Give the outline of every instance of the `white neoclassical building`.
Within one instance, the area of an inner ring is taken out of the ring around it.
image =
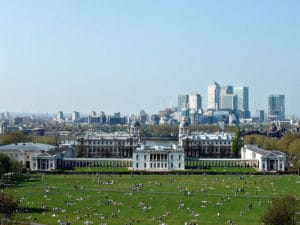
[[[168,146],[170,147],[164,146],[148,146],[142,145],[133,152],[133,156],[132,161],[133,170],[138,171],[161,171],[180,170],[185,170],[184,163],[184,152],[183,148],[179,147],[176,145]]]
[[[69,157],[76,156],[75,149],[68,146],[62,146],[58,147],[51,145],[44,144],[38,143],[15,143],[17,144],[12,144],[0,146],[0,153],[5,154],[13,160],[19,161],[25,168],[34,171],[40,170],[41,171],[55,170],[59,168],[58,162],[62,160],[63,157]]]
[[[285,171],[288,166],[287,157],[286,159],[286,154],[280,151],[275,150],[271,151],[269,151],[262,149],[255,145],[245,145],[241,150],[241,159],[244,160],[257,160],[258,164],[257,167],[258,167],[260,171]]]

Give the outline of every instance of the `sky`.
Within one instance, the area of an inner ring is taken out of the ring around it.
[[[168,107],[177,105],[177,95],[182,94],[199,93],[202,97],[204,110],[207,104],[207,86],[215,81],[222,85],[245,86],[249,87],[249,105],[254,116],[257,108],[267,110],[267,99],[270,94],[285,94],[287,114],[300,115],[299,93],[300,79],[300,0],[251,0],[247,1],[229,0],[189,0],[185,1],[169,0],[84,0],[47,0],[43,1],[33,0],[20,1],[14,0],[0,1],[0,111],[39,113],[62,111],[67,113],[75,110],[83,113],[104,111],[108,114],[118,112],[125,114],[138,113],[142,109],[151,114]]]

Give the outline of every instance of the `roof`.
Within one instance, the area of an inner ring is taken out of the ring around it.
[[[198,140],[223,140],[227,141],[228,140],[232,140],[234,136],[234,134],[232,133],[204,133],[194,132],[196,133],[191,133],[191,134],[184,137],[183,139]]]
[[[285,153],[281,152],[282,151],[274,150],[270,151],[268,150],[262,149],[255,145],[245,145],[245,148],[252,151],[262,155],[263,156],[273,156],[277,157],[278,156],[285,156]]]
[[[38,143],[19,143],[15,144],[12,144],[0,146],[0,150],[15,150],[32,151],[48,151],[52,150],[56,148],[56,146],[44,144]]]
[[[159,145],[149,146],[141,145],[140,147],[135,150],[138,151],[183,151],[183,148],[181,148],[176,145],[167,146]]]
[[[83,138],[87,140],[111,140],[116,139],[121,140],[125,140],[129,139],[133,137],[132,135],[126,132],[116,132],[112,133],[98,132],[90,132],[79,136],[78,139]]]

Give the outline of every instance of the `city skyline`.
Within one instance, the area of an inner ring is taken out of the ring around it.
[[[222,85],[243,86],[249,87],[249,109],[254,117],[257,109],[268,111],[268,95],[285,95],[286,115],[294,114],[299,116],[300,108],[297,91],[300,81],[298,60],[300,52],[300,32],[297,28],[300,23],[300,2],[290,1],[284,3],[280,1],[248,2],[224,1],[191,1],[187,2],[173,1],[108,1],[70,2],[66,1],[20,2],[1,2],[0,13],[0,67],[1,99],[0,111],[41,113],[61,111],[68,112],[78,111],[84,113],[104,111],[108,113],[120,112],[124,114],[138,113],[142,108],[149,114],[153,114],[164,108],[176,106],[178,95],[196,93],[202,95],[202,108],[207,109],[207,87],[215,81]]]

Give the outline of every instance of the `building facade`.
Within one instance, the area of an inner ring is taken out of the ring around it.
[[[66,147],[58,147],[50,145],[43,144],[37,143],[19,143],[15,144],[5,145],[0,147],[0,153],[7,155],[10,159],[15,160],[21,163],[26,169],[34,171],[40,170],[43,171],[55,170],[59,168],[59,162],[65,157],[75,157],[76,155],[74,148]]]
[[[64,120],[64,116],[62,111],[58,111],[57,114],[56,118],[57,122],[63,122]]]
[[[77,144],[76,146],[79,157],[94,158],[131,158],[134,150],[138,145],[140,141],[140,125],[138,121],[133,121],[130,127],[129,133],[125,132],[106,133],[102,132],[88,132],[78,136],[77,139]]]
[[[285,96],[283,95],[270,95],[268,99],[268,116],[270,120],[285,120]]]
[[[169,147],[163,146],[146,146],[142,145],[133,152],[132,163],[132,169],[135,171],[161,171],[180,170],[185,170],[184,161],[185,163],[184,156],[184,149],[175,145]]]
[[[255,165],[259,168],[260,171],[284,171],[288,168],[288,164],[286,156],[286,154],[280,151],[275,150],[271,151],[269,151],[262,149],[257,146],[253,145],[246,145],[242,148],[241,153],[241,159],[246,160],[257,160],[258,164],[259,165]]]
[[[214,82],[214,83],[208,86],[208,107],[207,105],[208,110],[217,110],[219,109],[220,99],[220,85],[216,82]]]
[[[201,95],[194,93],[193,93],[189,95],[188,100],[189,109],[193,109],[193,110],[197,111],[202,108],[202,100]]]
[[[247,87],[234,87],[233,92],[236,96],[237,94],[237,109],[239,113],[239,117],[242,118],[250,118],[249,103],[249,88]]]
[[[178,95],[178,111],[181,112],[183,108],[187,107],[189,100],[189,96],[187,95]]]
[[[182,146],[184,150],[186,158],[190,157],[195,158],[232,158],[232,154],[231,150],[232,142],[235,134],[229,133],[223,133],[225,132],[211,134],[200,132],[189,133],[189,124],[184,117],[180,123],[179,130],[179,146]]]
[[[72,118],[71,119],[73,123],[79,122],[80,118],[80,113],[76,111],[73,111],[72,114]]]

